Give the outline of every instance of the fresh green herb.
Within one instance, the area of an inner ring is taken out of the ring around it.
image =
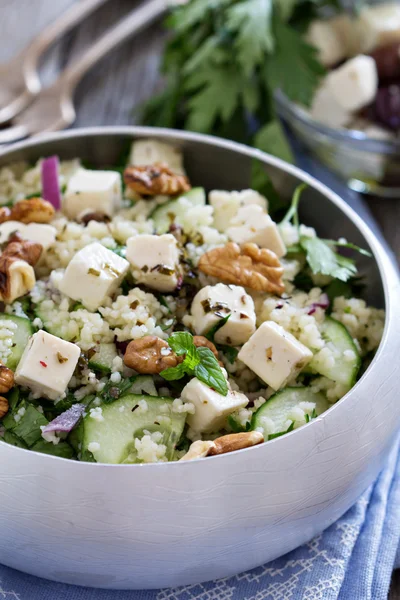
[[[128,378],[122,379],[120,383],[115,383],[110,380],[106,383],[101,393],[99,394],[104,403],[111,403],[120,398],[125,394],[129,393],[130,389],[136,378],[137,377],[133,376]]]
[[[218,346],[217,344],[217,349],[222,352],[223,352],[226,357],[231,364],[235,362],[239,352],[239,349],[236,348],[231,346],[219,344]]]
[[[226,316],[218,320],[216,324],[211,328],[205,336],[208,340],[214,343],[214,339],[215,335],[220,328],[222,328],[229,319],[231,317],[231,313]]]
[[[166,308],[170,314],[172,312],[170,307],[164,295],[160,295],[158,298],[160,304]]]
[[[169,345],[178,356],[185,356],[184,361],[176,366],[161,371],[160,375],[165,379],[169,381],[180,379],[186,375],[198,377],[198,379],[222,395],[226,396],[228,392],[227,382],[215,356],[210,349],[203,347],[196,348],[193,342],[193,336],[187,332],[174,332],[168,339]]]
[[[298,208],[302,193],[308,186],[304,182],[296,187],[295,191],[294,191],[292,199],[291,204],[286,214],[282,220],[280,224],[281,225],[288,223],[292,221],[296,228],[299,229],[299,225]]]
[[[312,279],[307,271],[303,270],[296,275],[293,281],[293,283],[297,289],[299,289],[309,293],[311,289],[315,287],[314,283]]]
[[[305,419],[306,423],[308,423],[312,420],[316,418],[318,416],[314,407],[311,414],[305,413]]]
[[[273,96],[278,87],[294,101],[308,105],[325,71],[317,59],[317,51],[304,41],[303,32],[310,22],[327,3],[338,11],[336,0],[248,0],[191,0],[173,11],[166,23],[172,32],[164,54],[162,69],[167,85],[160,95],[151,99],[144,108],[142,119],[147,125],[195,130],[253,144],[290,159],[291,155],[280,124],[275,116]]]
[[[27,200],[29,199],[41,197],[41,192],[35,192],[37,193],[32,193],[25,196],[24,199]]]
[[[23,400],[14,410],[15,411],[9,413],[2,423],[5,428],[10,431],[24,442],[26,446],[30,447],[41,438],[41,431],[40,427],[48,424],[48,421],[43,414],[36,409],[33,405]]]
[[[268,440],[271,440],[282,436],[288,433],[294,429],[294,424],[293,420],[287,429],[287,430],[279,432],[277,432],[273,434],[269,434],[268,436]]]
[[[357,252],[365,256],[370,258],[372,257],[372,253],[350,242],[343,242],[332,240],[324,240],[325,242],[326,243],[332,247],[339,247],[348,248]]]
[[[114,248],[111,248],[110,250],[119,256],[123,258],[126,258],[126,246],[120,245],[119,245]]]
[[[71,308],[71,312],[73,312],[79,310],[85,309],[84,305],[82,303],[78,302],[77,302],[73,304]]]
[[[246,424],[246,426],[241,425],[235,418],[234,415],[229,415],[227,421],[229,426],[233,433],[239,433],[249,431],[251,428],[251,423],[249,420]]]
[[[71,459],[75,458],[75,454],[73,449],[67,442],[63,441],[60,442],[56,445],[43,439],[41,439],[34,444],[30,449],[34,451],[59,457]]]
[[[163,331],[167,331],[173,327],[176,323],[177,321],[175,317],[173,317],[160,326]]]
[[[2,441],[16,447],[27,449],[27,445],[11,431],[6,430],[4,433],[3,437],[0,437],[0,442]]]

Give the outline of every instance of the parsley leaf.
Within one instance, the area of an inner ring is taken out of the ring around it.
[[[307,106],[311,103],[314,92],[321,78],[325,74],[325,70],[317,58],[317,50],[305,42],[301,35],[290,26],[275,17],[274,22],[274,29],[276,40],[275,52],[266,60],[265,77],[266,88],[272,91],[280,89],[293,101]]]
[[[306,183],[303,183],[297,186],[293,194],[292,201],[288,211],[280,223],[281,225],[289,222],[293,220],[294,225],[298,228],[299,226],[298,208],[302,192],[308,187]]]
[[[277,432],[273,434],[269,434],[268,436],[268,440],[271,440],[282,436],[288,433],[294,429],[294,424],[293,420],[287,429],[287,430],[279,432]]]
[[[265,152],[274,155],[283,160],[292,164],[294,163],[294,157],[289,144],[286,138],[281,124],[278,120],[274,120],[260,129],[254,139],[255,146]]]
[[[235,44],[237,51],[237,59],[245,75],[251,75],[256,67],[262,62],[265,52],[269,53],[273,50],[274,44],[274,40],[271,29],[272,9],[272,0],[246,0],[233,5],[227,12],[226,26],[234,31],[235,35]]]
[[[194,374],[198,379],[225,397],[228,392],[228,386],[227,381],[216,358],[211,350],[206,347],[200,347],[196,350],[201,361],[194,367]]]
[[[330,246],[323,240],[317,237],[311,238],[302,237],[300,241],[303,248],[306,252],[306,259],[313,273],[319,273],[332,276],[342,281],[346,281],[357,273],[357,268],[353,260],[342,256],[334,252]]]

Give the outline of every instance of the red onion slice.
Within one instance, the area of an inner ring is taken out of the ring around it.
[[[307,314],[309,315],[313,315],[316,311],[317,308],[321,308],[321,309],[325,310],[329,307],[330,303],[329,298],[327,294],[323,293],[320,298],[318,302],[313,303],[307,307],[308,309]]]
[[[42,429],[42,434],[46,435],[47,434],[55,433],[60,434],[66,434],[71,432],[73,428],[77,425],[86,408],[84,404],[76,404],[58,416]]]
[[[56,210],[61,210],[61,196],[59,182],[59,160],[58,156],[52,156],[43,160],[41,164],[42,197],[53,205]]]

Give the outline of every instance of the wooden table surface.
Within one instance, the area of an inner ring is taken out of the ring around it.
[[[139,121],[134,114],[133,108],[148,98],[163,85],[157,72],[165,36],[161,26],[157,25],[130,40],[112,52],[89,72],[80,84],[75,97],[77,112],[76,127],[105,125],[132,124]],[[0,0],[0,62],[8,60],[38,33],[46,25],[76,0]],[[126,14],[138,3],[134,0],[109,0],[84,22],[51,48],[43,64],[43,78],[46,83],[53,81],[60,70],[70,63],[104,31]],[[386,238],[400,260],[400,198],[397,200],[369,199],[368,203]],[[394,573],[389,600],[400,600],[400,571]]]

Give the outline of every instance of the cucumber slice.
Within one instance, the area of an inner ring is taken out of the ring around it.
[[[136,395],[142,394],[146,394],[150,396],[158,396],[158,393],[154,383],[153,377],[150,375],[138,375],[131,387],[130,392]]]
[[[190,202],[193,206],[200,205],[205,205],[206,201],[206,197],[204,188],[198,187],[192,189],[179,197],[168,201],[165,203],[156,207],[150,215],[154,222],[156,231],[159,234],[163,234],[168,231],[172,223],[180,223],[180,218],[185,214],[187,207],[182,205],[179,201],[182,197]]]
[[[96,346],[95,353],[91,357],[88,363],[91,368],[105,374],[111,373],[113,360],[118,356],[118,352],[114,343],[101,343]]]
[[[6,314],[0,314],[0,328],[1,326],[1,321],[6,321],[3,326],[7,327],[7,321],[14,323],[17,327],[12,330],[12,347],[11,354],[9,354],[4,363],[7,367],[14,371],[18,365],[19,361],[31,335],[33,334],[33,328],[29,319]]]
[[[316,404],[315,412],[318,416],[330,407],[325,397],[319,393],[313,393],[309,388],[293,387],[288,387],[275,394],[253,414],[251,425],[251,429],[263,428],[263,416],[271,419],[275,425],[276,431],[283,432],[287,427],[286,423],[290,419],[290,415],[293,409],[297,407],[302,402],[312,402]],[[269,436],[265,431],[265,440]]]
[[[157,397],[129,394],[110,404],[102,404],[102,421],[95,420],[88,414],[83,421],[83,441],[82,452],[90,451],[97,462],[113,464],[130,463],[140,463],[134,444],[134,438],[142,437],[144,430],[152,432],[159,431],[164,435],[160,443],[165,444],[167,448],[166,459],[171,460],[184,428],[186,415],[172,412],[173,399],[165,397]],[[147,404],[147,410],[143,411],[138,404],[140,400],[145,400]],[[170,418],[170,424],[158,420],[161,416]]]
[[[330,317],[326,317],[322,325],[322,334],[325,339],[334,359],[334,364],[330,365],[322,350],[315,354],[309,365],[310,368],[331,380],[342,384],[350,389],[354,384],[361,365],[361,358],[352,338],[344,325]],[[346,351],[350,351],[347,356],[343,355]]]

